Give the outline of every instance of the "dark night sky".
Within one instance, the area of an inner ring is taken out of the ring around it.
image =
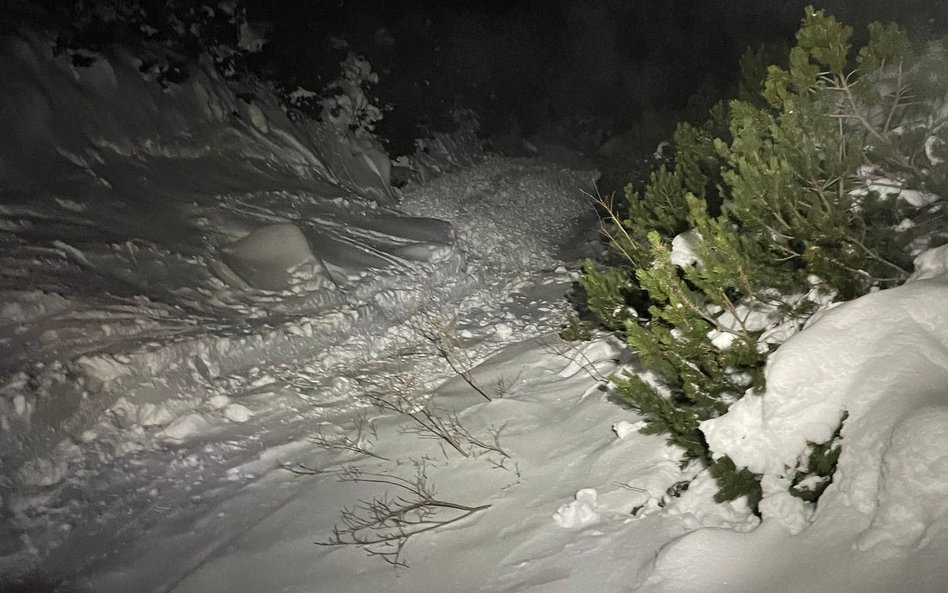
[[[339,64],[348,50],[338,48],[342,39],[353,52],[366,56],[382,79],[372,91],[381,104],[392,106],[378,130],[395,153],[411,152],[413,139],[424,133],[423,128],[448,129],[451,108],[469,107],[479,114],[485,133],[502,133],[517,125],[526,136],[582,113],[611,119],[615,133],[624,131],[662,111],[674,119],[687,104],[699,110],[733,94],[740,75],[738,61],[745,49],[767,43],[790,43],[803,15],[804,5],[812,1],[862,32],[869,20],[896,20],[926,35],[948,32],[948,0],[618,0],[268,0],[239,0],[252,21],[267,23],[269,41],[262,54],[248,57],[249,68],[290,90],[299,86],[318,92],[339,76]],[[20,6],[20,13],[31,13],[30,7],[43,7],[69,31],[72,13],[90,12],[97,2],[62,2],[58,0],[6,0]],[[95,22],[80,26],[80,47],[97,41]],[[177,9],[206,10],[213,0],[176,0]],[[159,16],[167,0],[135,0]],[[101,0],[104,5],[121,5],[124,0]],[[6,21],[0,8],[0,31]]]
[[[375,91],[382,102],[394,105],[379,131],[396,144],[418,136],[419,123],[439,128],[451,106],[471,107],[480,114],[488,132],[504,131],[515,121],[527,135],[545,125],[582,112],[611,118],[617,131],[626,129],[648,110],[681,108],[696,94],[710,105],[717,99],[731,96],[739,76],[738,61],[745,49],[767,42],[791,42],[809,0],[479,0],[467,2],[444,0],[340,0],[317,2],[309,0],[249,0],[250,15],[269,22],[271,43],[262,58],[277,78],[317,90],[338,75],[338,64],[346,51],[332,48],[331,39],[344,39],[354,51],[366,56],[382,79]],[[869,20],[908,19],[911,26],[945,18],[947,2],[939,0],[827,0],[818,3],[862,31]]]
[[[508,114],[529,132],[547,120],[565,117],[581,111],[613,118],[621,128],[645,108],[681,107],[696,90],[721,93],[737,80],[737,62],[746,47],[774,40],[790,40],[802,14],[802,2],[770,3],[759,0],[669,0],[665,2],[617,0],[483,0],[467,3],[432,0],[374,0],[325,2],[259,2],[251,4],[251,14],[272,22],[269,60],[282,78],[295,77],[304,86],[314,87],[334,78],[342,52],[331,52],[329,38],[345,39],[355,51],[366,56],[383,78],[377,92],[384,101],[395,103],[396,119],[419,120],[453,105],[468,105],[501,122]]]

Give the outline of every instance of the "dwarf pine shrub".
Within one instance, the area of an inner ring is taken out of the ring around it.
[[[589,308],[605,326],[620,334],[650,372],[648,380],[630,372],[616,378],[617,396],[645,418],[645,433],[664,434],[688,457],[711,467],[720,487],[719,501],[747,495],[752,507],[760,497],[757,477],[725,458],[714,460],[700,430],[700,422],[721,415],[741,396],[759,397],[764,391],[764,368],[768,355],[822,305],[899,284],[908,278],[914,254],[938,241],[948,172],[948,65],[945,42],[917,44],[895,25],[871,24],[868,43],[856,51],[851,47],[852,30],[821,11],[809,6],[785,65],[767,67],[759,97],[733,101],[703,126],[680,124],[673,137],[674,162],[653,171],[644,192],[627,185],[623,208],[602,200],[608,214],[604,224],[615,257],[608,265],[586,264],[582,281]],[[628,306],[632,302],[647,303],[644,311]]]

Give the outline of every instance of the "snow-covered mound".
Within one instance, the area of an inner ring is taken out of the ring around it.
[[[0,73],[4,81],[0,114],[5,139],[0,149],[0,178],[5,192],[61,193],[100,196],[106,190],[133,193],[148,192],[148,198],[168,198],[164,192],[174,179],[188,179],[193,186],[195,170],[203,173],[198,191],[235,191],[255,181],[258,189],[285,185],[285,176],[343,186],[352,192],[370,194],[373,198],[391,201],[392,193],[388,183],[389,161],[374,143],[343,141],[327,133],[328,127],[306,120],[294,122],[264,84],[247,81],[242,88],[225,83],[209,60],[197,65],[190,77],[179,85],[160,85],[141,70],[144,61],[117,48],[84,67],[76,67],[66,53],[53,57],[53,41],[36,33],[0,37]]]
[[[915,279],[898,288],[874,293],[824,313],[813,326],[783,344],[768,366],[766,395],[741,399],[725,416],[703,423],[702,428],[713,451],[765,476],[764,517],[798,523],[793,517],[785,517],[787,468],[794,466],[809,444],[825,442],[832,436],[844,414],[849,413],[841,433],[844,446],[833,488],[820,503],[820,515],[830,514],[838,503],[854,507],[876,523],[895,512],[892,507],[910,503],[899,512],[905,530],[919,531],[910,543],[917,543],[932,523],[941,520],[948,506],[939,511],[948,488],[948,472],[939,477],[937,467],[948,449],[948,425],[938,424],[943,415],[927,407],[948,405],[948,276],[932,274],[948,260],[948,247],[931,251],[917,263]],[[916,486],[911,501],[892,500],[892,489],[901,490],[911,483]],[[917,418],[919,408],[927,411]]]
[[[763,527],[747,535],[704,530],[693,533],[667,547],[657,560],[651,591],[759,591],[778,583],[780,592],[849,591],[934,593],[943,591],[948,578],[944,568],[948,552],[948,296],[948,247],[940,247],[918,256],[914,277],[903,286],[873,293],[822,313],[811,325],[781,346],[769,361],[765,395],[744,397],[724,415],[701,426],[715,455],[724,455],[764,476]],[[842,451],[833,481],[821,498],[815,512],[787,492],[794,468],[811,443],[826,442],[832,435],[847,412],[841,433]]]
[[[182,85],[161,86],[142,77],[137,59],[119,52],[79,69],[64,55],[53,57],[46,40],[34,37],[1,39],[0,75],[6,82],[0,90],[0,176],[2,244],[4,354],[0,366],[7,394],[0,413],[4,458],[21,459],[31,456],[14,428],[36,425],[32,434],[70,423],[78,411],[110,404],[106,391],[120,393],[177,365],[182,358],[194,360],[213,377],[227,369],[225,341],[254,331],[258,349],[273,339],[283,341],[289,323],[297,333],[314,331],[287,316],[312,315],[345,305],[355,318],[371,319],[377,294],[413,284],[404,279],[406,270],[421,270],[425,276],[453,278],[465,264],[449,225],[439,220],[422,220],[379,208],[375,200],[388,201],[392,194],[383,171],[388,160],[373,146],[357,146],[311,123],[293,124],[273,97],[263,92],[250,99],[242,98],[207,63]],[[348,336],[352,320],[316,323],[321,332]],[[67,384],[68,403],[42,396],[48,385]],[[252,328],[271,326],[271,337]]]

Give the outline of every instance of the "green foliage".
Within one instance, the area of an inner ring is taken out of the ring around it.
[[[893,23],[886,24],[872,23],[868,27],[870,39],[870,43],[861,49],[858,55],[857,62],[860,70],[870,73],[887,65],[897,64],[912,59],[914,52],[911,42],[906,33]]]
[[[602,325],[608,329],[617,330],[623,327],[630,314],[625,303],[625,292],[633,286],[625,269],[619,268],[608,268],[600,270],[593,262],[588,261],[584,264],[583,273],[580,282],[586,293],[586,303],[589,309],[597,315]]]
[[[700,422],[720,415],[745,394],[763,392],[766,358],[781,340],[767,330],[799,328],[825,298],[847,299],[904,282],[910,272],[912,252],[940,233],[942,200],[899,199],[900,188],[927,192],[948,190],[948,167],[938,151],[948,152],[948,70],[945,46],[918,53],[896,25],[871,25],[868,44],[854,53],[851,30],[823,12],[808,7],[795,45],[782,65],[763,66],[753,55],[744,61],[748,83],[762,89],[761,97],[733,101],[706,125],[679,124],[673,138],[674,160],[653,171],[644,190],[626,187],[626,207],[621,215],[612,209],[605,224],[620,264],[603,270],[588,263],[581,282],[590,296],[589,308],[609,328],[620,334],[650,372],[648,381],[631,373],[616,379],[618,397],[643,416],[646,433],[663,433],[689,457],[710,464],[724,500],[746,495],[753,508],[760,495],[756,477],[725,458],[713,462],[700,430]],[[636,293],[648,304],[633,316],[626,303]],[[767,71],[762,84],[750,82],[756,73]],[[821,453],[829,460],[833,448]]]
[[[633,231],[638,238],[650,230],[658,230],[663,236],[673,235],[686,230],[684,215],[686,211],[686,203],[682,198],[686,186],[683,172],[678,169],[670,170],[663,165],[650,174],[649,182],[642,196],[630,186],[626,186],[626,194],[628,217],[623,225]],[[651,207],[659,203],[661,207]]]
[[[592,331],[594,327],[592,323],[586,320],[582,320],[575,316],[569,319],[567,327],[560,331],[559,336],[564,340],[572,342],[578,341],[582,342],[589,341],[592,336]]]
[[[698,420],[686,397],[681,393],[669,396],[663,393],[656,387],[635,374],[628,374],[623,377],[613,379],[617,386],[618,391],[626,402],[630,402],[639,413],[651,421],[641,430],[645,434],[657,434],[668,433],[670,442],[682,448],[688,458],[705,460],[707,446],[699,429]]]
[[[848,411],[843,416],[837,429],[831,439],[824,443],[812,444],[805,465],[799,468],[793,479],[789,490],[791,494],[808,502],[815,503],[826,489],[832,482],[841,451],[840,439],[842,427],[848,417]]]
[[[841,76],[845,75],[848,59],[848,55],[851,48],[850,40],[853,33],[852,28],[841,24],[834,18],[825,14],[823,10],[817,10],[812,6],[808,6],[805,10],[805,16],[801,28],[796,36],[797,44],[795,50],[804,52],[820,65],[828,67],[831,73]]]
[[[760,483],[760,476],[751,472],[745,468],[738,469],[732,460],[726,457],[722,457],[710,465],[709,470],[719,485],[719,491],[714,495],[715,502],[726,502],[745,496],[748,507],[756,511],[762,496],[762,489]]]

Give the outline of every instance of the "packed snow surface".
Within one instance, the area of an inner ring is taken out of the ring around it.
[[[765,475],[761,522],[742,501],[714,504],[715,483],[706,472],[682,466],[679,451],[640,431],[641,419],[611,400],[608,375],[637,368],[635,358],[610,336],[569,344],[556,336],[571,308],[564,298],[581,257],[597,249],[585,197],[594,174],[545,161],[493,158],[396,193],[386,183],[388,160],[370,143],[348,143],[308,124],[294,123],[267,98],[246,102],[207,68],[168,92],[143,82],[132,59],[118,54],[80,71],[22,39],[3,41],[0,166],[0,585],[22,576],[31,590],[181,593],[498,591],[514,593],[595,591],[692,592],[943,592],[948,578],[948,308],[948,248],[921,253],[912,282],[830,309],[779,348],[770,362],[767,393],[742,399],[728,414],[702,425],[713,450]],[[831,436],[845,412],[839,470],[816,511],[787,494],[788,475],[808,445]]]

